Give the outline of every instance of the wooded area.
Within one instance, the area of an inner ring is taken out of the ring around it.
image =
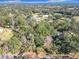
[[[28,5],[30,6],[23,4],[25,5],[19,5],[17,4],[13,5],[7,4],[3,4],[5,5],[0,5],[0,54],[4,54],[6,53],[22,55],[27,53],[28,52],[32,52],[39,56],[54,55],[64,54],[73,55],[74,55],[74,58],[77,53],[79,55],[79,6],[77,5],[62,5],[64,6],[60,5],[42,5],[44,4],[40,5],[39,4],[37,5]],[[77,56],[78,59],[79,57],[79,56]]]

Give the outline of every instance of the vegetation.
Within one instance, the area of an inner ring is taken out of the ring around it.
[[[59,5],[61,6],[56,5],[55,7],[50,5],[42,5],[40,8],[40,5],[36,6],[37,5],[33,5],[32,8],[30,4],[29,8],[27,5],[15,5],[17,6],[11,5],[0,5],[0,28],[1,26],[0,31],[0,53],[4,53],[6,51],[2,51],[4,46],[8,47],[8,48],[7,52],[14,53],[26,52],[30,50],[35,51],[35,53],[39,54],[38,52],[43,50],[47,54],[53,54],[55,52],[57,54],[68,54],[72,53],[79,52],[79,24],[78,19],[74,18],[75,16],[79,17],[79,13],[78,15],[79,10],[79,6],[67,5],[66,7],[65,5],[63,6]],[[46,42],[51,43],[47,46],[44,46],[45,42],[47,36],[49,36],[53,39],[48,38],[50,39]],[[1,33],[1,27],[4,31],[3,31],[4,33]],[[7,32],[5,32],[5,31],[8,29],[8,30],[9,31]],[[10,31],[12,31],[9,33],[7,33]]]

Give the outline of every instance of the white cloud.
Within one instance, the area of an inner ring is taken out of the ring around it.
[[[8,1],[4,1],[4,3],[15,3],[19,2],[20,4],[21,0],[6,0]]]
[[[61,2],[66,0],[49,0],[49,2]]]
[[[22,1],[20,0],[6,0],[9,1]]]

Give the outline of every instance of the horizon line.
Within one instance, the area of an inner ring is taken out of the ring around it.
[[[7,1],[1,2],[0,0],[0,3],[79,3],[79,2],[64,2],[66,1],[62,2],[57,2],[45,1],[27,1],[29,2],[21,1]]]

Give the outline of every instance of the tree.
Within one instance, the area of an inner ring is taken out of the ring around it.
[[[59,53],[69,54],[71,52],[79,51],[79,43],[78,45],[79,39],[78,40],[79,35],[78,37],[79,34],[78,33],[70,32],[66,32],[63,34],[64,36],[63,40],[57,38],[54,42],[54,44],[57,46],[55,46]]]
[[[12,36],[12,39],[7,42],[7,44],[9,48],[9,52],[14,53],[18,52],[20,47],[21,47],[22,43],[18,40],[21,38],[17,38],[15,35],[13,38]]]

